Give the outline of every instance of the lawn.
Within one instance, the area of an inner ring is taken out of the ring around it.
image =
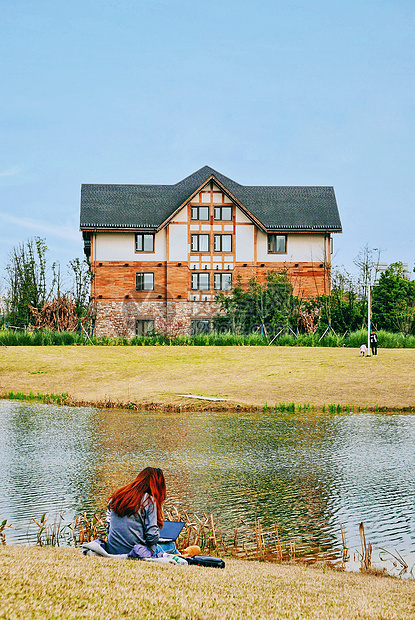
[[[285,402],[308,403],[320,406],[331,403],[367,407],[410,408],[415,407],[415,349],[380,349],[378,357],[360,358],[358,350],[345,348],[279,347],[112,347],[93,346],[4,347],[0,348],[0,393],[15,392],[67,393],[76,400],[90,403],[106,400],[121,402],[172,404],[193,404],[197,408],[202,401],[195,401],[180,395],[187,394],[228,398],[230,407],[237,405],[259,407]]]
[[[30,618],[43,620],[83,618],[104,620],[121,618],[158,620],[175,619],[213,620],[278,619],[324,619],[407,620],[415,616],[415,582],[386,577],[334,571],[323,566],[311,567],[228,560],[224,570],[199,567],[156,566],[143,562],[84,557],[79,550],[17,546],[11,547],[0,547],[0,617],[5,620]]]

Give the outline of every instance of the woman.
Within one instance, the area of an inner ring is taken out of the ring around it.
[[[109,501],[107,515],[107,528],[108,532],[107,551],[111,554],[127,554],[131,558],[136,559],[161,556],[165,550],[158,544],[160,534],[160,530],[163,524],[163,505],[166,495],[166,487],[164,475],[161,469],[152,467],[147,467],[139,473],[135,480],[114,492]]]

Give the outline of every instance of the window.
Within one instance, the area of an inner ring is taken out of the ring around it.
[[[191,331],[192,335],[205,334],[210,332],[210,320],[206,319],[201,319],[203,320],[192,320],[192,322]]]
[[[232,206],[215,206],[214,209],[214,220],[231,221],[232,219]]]
[[[137,320],[136,325],[136,335],[140,336],[144,336],[150,333],[154,333],[154,320],[147,319],[143,320],[139,319],[141,320]]]
[[[232,287],[232,274],[224,273],[215,273],[214,276],[214,290],[230,291]]]
[[[287,237],[286,235],[272,234],[268,234],[268,253],[286,253]]]
[[[148,272],[144,272],[140,273],[136,273],[136,291],[150,291],[154,290],[154,273]]]
[[[209,219],[209,207],[207,206],[192,206],[191,209],[191,219],[193,220],[197,220],[208,221]]]
[[[191,290],[199,290],[203,291],[205,290],[209,290],[209,273],[200,273],[191,273]]]
[[[228,234],[214,234],[214,252],[232,252],[232,235]]]
[[[136,248],[136,252],[154,252],[154,234],[150,233],[136,233],[135,238]]]
[[[208,234],[191,234],[191,252],[209,252],[209,246],[210,242]]]

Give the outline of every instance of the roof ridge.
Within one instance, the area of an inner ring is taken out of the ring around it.
[[[260,223],[269,228],[313,230],[320,229],[342,230],[333,186],[292,186],[272,185],[268,186],[242,185],[223,175],[209,166],[204,166],[175,184],[82,184],[81,201],[81,226],[88,226],[87,222],[93,222],[97,225],[132,228],[139,226],[161,225],[212,177],[242,206]]]

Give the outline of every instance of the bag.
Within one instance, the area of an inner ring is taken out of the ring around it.
[[[225,568],[225,563],[223,559],[215,557],[200,555],[196,555],[192,557],[186,557],[186,561],[187,561],[189,565],[197,565],[201,566],[221,568]]]

